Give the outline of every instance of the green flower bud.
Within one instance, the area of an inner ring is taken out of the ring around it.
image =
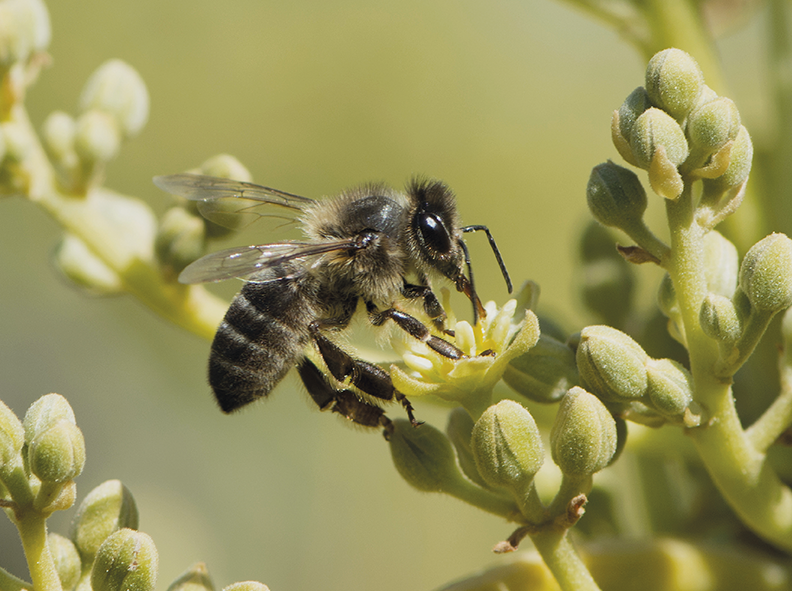
[[[63,238],[55,253],[55,261],[59,268],[65,276],[81,288],[86,290],[93,295],[109,296],[117,294],[124,290],[124,285],[119,275],[89,249],[83,241],[75,236],[67,233]]]
[[[488,408],[475,424],[472,435],[471,446],[479,473],[490,486],[510,489],[518,493],[527,487],[544,462],[544,450],[539,431],[531,414],[517,402],[506,399]]]
[[[191,566],[186,572],[181,575],[169,586],[167,591],[214,591],[215,588],[206,566],[202,561]]]
[[[77,121],[75,130],[74,143],[75,152],[84,161],[89,163],[98,162],[108,162],[116,156],[120,148],[121,138],[116,121],[110,114],[99,110],[90,110],[81,115]]]
[[[115,240],[114,248],[111,254],[116,268],[122,268],[135,263],[138,258],[147,261],[153,258],[153,244],[156,233],[157,221],[150,207],[140,199],[123,196],[103,187],[95,187],[89,196],[90,206],[95,212],[103,217],[108,226],[108,231],[113,232]]]
[[[73,479],[80,474],[85,462],[85,445],[82,433],[76,425],[66,420],[60,420],[49,428],[38,433],[30,442],[28,454],[30,469],[42,482],[55,483],[63,483]]]
[[[704,333],[711,338],[724,343],[735,343],[742,333],[742,323],[733,302],[729,298],[713,293],[709,293],[702,302],[699,318],[700,324]]]
[[[652,106],[648,95],[644,87],[638,87],[626,98],[624,102],[618,110],[619,130],[622,136],[629,142],[632,132],[633,125],[639,116]]]
[[[707,289],[711,292],[729,298],[733,295],[737,285],[739,270],[739,258],[736,247],[731,242],[716,231],[712,230],[706,234],[703,241],[704,251],[705,274]]]
[[[474,422],[467,411],[461,407],[457,407],[449,413],[446,429],[446,434],[453,445],[456,452],[459,465],[465,475],[472,481],[483,487],[488,487],[478,471],[472,451],[471,445],[471,441]]]
[[[394,429],[389,438],[393,462],[401,476],[416,489],[427,492],[445,492],[451,489],[462,476],[458,469],[453,449],[447,437],[440,431],[427,424],[415,429],[409,421],[399,419],[393,422]]]
[[[670,116],[662,110],[655,108],[650,108],[638,117],[633,127],[630,143],[634,155],[640,167],[648,170],[652,164],[660,147],[664,147],[666,159],[674,166],[678,166],[686,160],[689,152],[686,138],[679,124]]]
[[[704,191],[708,194],[725,191],[730,188],[740,186],[748,177],[751,169],[753,154],[753,145],[747,130],[744,126],[740,126],[729,153],[729,164],[725,171],[722,175],[712,179],[708,178],[703,178]]]
[[[125,528],[136,529],[138,525],[138,513],[134,499],[130,491],[119,480],[109,480],[92,490],[81,503],[74,518],[71,529],[70,536],[75,543],[86,563],[90,563],[100,546],[112,533]]]
[[[736,138],[741,125],[739,112],[733,101],[724,97],[719,97],[699,106],[691,112],[687,122],[687,133],[692,149],[700,153],[705,157],[723,147],[727,142]]]
[[[511,360],[503,375],[503,380],[518,393],[535,402],[554,403],[561,399],[568,389],[577,383],[578,378],[574,352],[566,345],[542,333],[537,344],[526,353]]]
[[[704,84],[703,75],[698,65],[692,57],[682,50],[671,48],[657,53],[650,59],[646,72],[646,90],[652,103],[678,120],[683,120],[697,103]]]
[[[789,307],[792,302],[792,241],[785,234],[773,233],[752,246],[744,258],[740,271],[740,286],[747,296],[753,308],[760,311],[777,312]]]
[[[646,365],[648,381],[647,395],[652,407],[662,415],[673,418],[682,417],[692,402],[692,378],[688,370],[678,363],[669,359],[652,359]]]
[[[25,432],[22,424],[10,408],[0,400],[0,472],[19,455],[25,442]]]
[[[67,591],[73,588],[77,583],[79,579],[81,571],[81,562],[79,554],[75,546],[69,539],[54,533],[49,533],[47,537],[47,543],[54,562],[63,589]]]
[[[91,574],[91,586],[94,591],[152,591],[156,583],[158,564],[158,557],[155,545],[147,534],[129,529],[122,529],[112,534],[103,542],[96,555]]]
[[[192,214],[182,207],[173,207],[165,213],[162,219],[155,243],[155,252],[161,264],[175,277],[189,264],[203,255],[206,245],[206,234],[204,221],[196,215]]]
[[[235,583],[224,588],[223,591],[269,591],[269,588],[265,585],[256,581],[247,581]]]
[[[48,47],[51,37],[51,27],[48,12],[42,0],[6,0],[0,4],[0,64],[6,68],[10,67],[14,62],[26,60],[32,53],[44,51]]]
[[[62,111],[53,111],[45,120],[42,130],[42,134],[45,146],[50,154],[59,162],[63,162],[74,157],[74,145],[76,130],[76,123],[73,117]]]
[[[80,101],[81,111],[100,110],[111,115],[115,120],[119,130],[124,137],[135,135],[140,131],[147,121],[149,109],[149,98],[147,89],[142,79],[135,69],[121,60],[115,59],[106,62],[93,73],[84,87]]]
[[[564,475],[575,478],[586,477],[605,468],[616,453],[618,440],[616,423],[612,415],[598,398],[579,387],[573,387],[561,402],[555,421],[551,429],[550,440],[552,458]]]
[[[576,356],[577,364],[581,379],[585,386],[606,401],[625,402],[642,397],[646,391],[647,381],[645,365],[649,358],[645,351],[632,339],[624,333],[608,326],[599,325],[586,327],[581,332],[581,339]]]
[[[73,411],[66,398],[58,394],[52,393],[44,396],[35,401],[29,408],[23,420],[23,425],[25,432],[25,439],[29,444],[39,435],[53,426],[60,421],[64,420],[72,424],[76,425],[76,420]]]
[[[587,199],[589,208],[595,219],[605,226],[611,226],[619,228],[629,228],[642,218],[647,206],[646,192],[636,174],[609,161],[594,167],[590,176],[587,187]]]

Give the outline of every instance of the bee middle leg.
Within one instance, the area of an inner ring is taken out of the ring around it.
[[[323,359],[333,377],[340,382],[344,382],[348,377],[352,384],[367,395],[380,399],[389,401],[395,399],[404,407],[409,419],[414,426],[423,424],[414,417],[414,410],[408,399],[394,387],[389,373],[378,366],[353,357],[322,333],[319,322],[312,322],[309,329]]]
[[[443,356],[453,360],[465,358],[465,353],[444,339],[432,335],[426,325],[412,316],[394,308],[378,311],[373,303],[367,301],[366,305],[370,320],[375,326],[379,326],[389,319],[393,320],[399,327],[410,335],[425,343],[432,349]]]

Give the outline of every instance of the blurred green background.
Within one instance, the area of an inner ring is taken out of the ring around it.
[[[151,95],[150,123],[107,170],[107,186],[143,198],[160,214],[169,200],[151,184],[151,176],[190,169],[216,153],[230,152],[248,166],[257,182],[310,196],[330,194],[364,181],[379,180],[400,186],[414,173],[440,177],[455,189],[464,222],[490,226],[517,286],[531,278],[542,286],[542,311],[552,313],[570,331],[585,323],[574,286],[577,237],[586,220],[585,188],[591,166],[617,155],[610,142],[610,114],[643,79],[644,61],[614,33],[562,4],[541,0],[486,2],[235,0],[226,2],[155,0],[50,1],[53,64],[30,91],[27,105],[37,126],[53,108],[75,113],[81,87],[93,70],[108,58],[123,58],[142,74]],[[165,323],[130,298],[90,299],[67,284],[49,262],[60,235],[59,227],[33,204],[14,198],[0,202],[0,328],[0,397],[22,416],[29,404],[44,393],[57,392],[69,398],[85,436],[89,461],[78,483],[78,498],[106,479],[119,478],[134,492],[141,514],[141,529],[152,536],[160,552],[160,589],[196,561],[205,560],[218,587],[245,579],[258,579],[274,589],[430,589],[497,561],[489,549],[512,531],[508,524],[444,496],[419,494],[398,478],[382,437],[343,426],[339,419],[316,412],[291,375],[268,400],[230,418],[217,411],[204,378],[208,344]],[[719,46],[733,98],[753,136],[763,133],[761,12],[747,26],[724,37]],[[506,300],[504,285],[483,235],[468,238],[483,299]],[[7,520],[0,520],[0,558],[13,573],[27,575],[15,531]],[[443,412],[417,404],[419,416],[442,427]],[[267,242],[254,229],[228,243]],[[51,519],[51,529],[66,533],[71,513]],[[218,287],[230,299],[238,283]],[[654,286],[660,274],[640,269]]]

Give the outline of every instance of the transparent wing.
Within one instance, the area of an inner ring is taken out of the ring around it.
[[[291,221],[306,207],[312,204],[314,200],[275,189],[247,182],[195,174],[182,173],[154,177],[153,181],[156,186],[169,193],[181,196],[193,201],[198,201],[198,208],[202,215],[211,221],[228,228],[237,229],[248,225],[261,217],[280,217]],[[273,214],[271,205],[288,210],[279,214]]]
[[[345,250],[354,250],[364,247],[355,238],[319,243],[295,242],[288,242],[228,249],[209,254],[188,265],[179,275],[179,282],[186,284],[214,282],[232,278],[246,278],[255,273],[272,268],[282,263],[301,258],[309,265],[324,254]]]

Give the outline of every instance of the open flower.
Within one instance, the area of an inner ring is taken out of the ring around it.
[[[508,301],[499,309],[493,301],[485,304],[486,315],[473,327],[466,321],[450,322],[454,335],[453,343],[467,356],[458,360],[451,360],[430,349],[426,344],[402,334],[395,334],[391,340],[392,347],[402,357],[403,366],[391,365],[391,376],[395,387],[409,397],[433,395],[445,400],[459,402],[476,417],[490,405],[492,389],[501,378],[510,360],[524,353],[536,344],[540,333],[538,319],[532,311],[518,308],[518,301],[513,299]],[[446,302],[445,309],[450,309]]]

